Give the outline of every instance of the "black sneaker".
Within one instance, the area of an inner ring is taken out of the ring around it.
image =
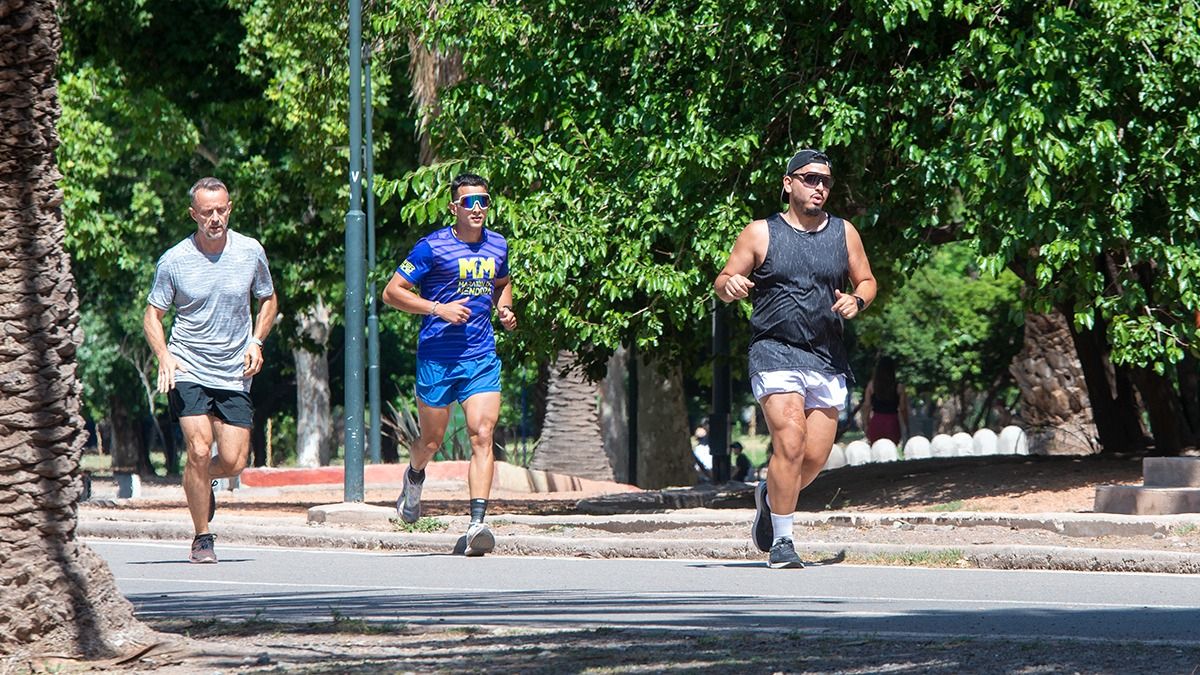
[[[792,539],[787,537],[781,537],[776,539],[770,549],[768,567],[777,569],[782,568],[803,568],[804,566],[801,560],[795,551]]]
[[[214,564],[218,562],[214,548],[214,543],[215,535],[209,533],[197,535],[194,539],[191,547],[190,558],[190,562],[200,564]]]
[[[760,551],[765,553],[772,550],[773,536],[773,528],[770,509],[767,503],[767,483],[764,479],[755,487],[755,495],[756,511],[752,528],[752,538],[755,545]]]
[[[218,483],[217,479],[211,482],[210,493],[210,502],[208,512],[207,521],[211,522],[215,516],[216,506],[215,489]]]

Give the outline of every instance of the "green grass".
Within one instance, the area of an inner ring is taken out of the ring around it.
[[[964,503],[960,500],[955,500],[953,501],[928,507],[924,511],[931,512],[956,512],[964,509]]]
[[[854,561],[868,564],[943,568],[950,567],[960,567],[970,565],[963,552],[957,549],[951,549],[942,551],[920,551],[892,554],[853,555]]]
[[[431,533],[444,531],[449,527],[448,523],[439,519],[430,517],[423,517],[412,523],[406,523],[397,517],[390,520],[397,531],[412,533]]]
[[[1186,523],[1173,527],[1170,531],[1173,536],[1186,536],[1195,533],[1200,527],[1193,523]]]

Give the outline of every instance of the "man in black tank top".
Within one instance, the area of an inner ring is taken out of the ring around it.
[[[838,411],[844,408],[850,369],[842,337],[843,320],[852,319],[875,299],[877,287],[859,234],[851,223],[823,211],[833,184],[831,162],[822,152],[805,149],[793,156],[782,179],[782,199],[788,206],[785,212],[749,224],[739,235],[727,263],[713,284],[717,295],[726,303],[749,297],[752,301],[750,361],[751,384],[769,427],[774,451],[766,479],[756,488],[756,512],[752,536],[757,547],[768,554],[770,568],[803,567],[792,542],[793,516],[800,491],[818,475],[828,459],[837,430]]]

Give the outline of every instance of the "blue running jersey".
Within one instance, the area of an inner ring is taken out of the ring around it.
[[[468,297],[466,305],[471,311],[470,319],[464,325],[453,325],[431,314],[424,317],[419,334],[417,357],[424,360],[450,362],[476,358],[495,352],[495,339],[491,319],[493,293],[496,279],[509,277],[507,241],[502,235],[484,228],[481,241],[474,243],[462,242],[455,235],[449,225],[420,239],[396,271],[419,289],[420,297],[439,303],[448,303]]]

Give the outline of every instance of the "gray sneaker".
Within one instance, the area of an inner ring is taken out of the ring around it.
[[[767,502],[767,481],[761,480],[755,489],[755,497],[756,511],[752,528],[752,538],[755,545],[760,551],[765,553],[772,550],[773,536],[773,526],[771,518],[771,512]]]
[[[787,537],[781,537],[776,539],[770,549],[768,567],[777,569],[782,568],[803,568],[804,566],[798,555],[795,551],[792,539]]]
[[[215,535],[209,533],[197,535],[194,539],[191,547],[190,558],[190,562],[200,564],[214,564],[218,562],[214,548],[214,543]]]
[[[404,470],[402,489],[396,503],[397,514],[405,523],[414,523],[421,517],[421,507],[420,500],[422,488],[422,484],[411,482],[409,478],[409,469]]]
[[[466,537],[466,542],[465,555],[471,557],[481,556],[493,550],[495,545],[495,538],[487,525],[481,522],[476,523],[474,522],[469,525]]]

